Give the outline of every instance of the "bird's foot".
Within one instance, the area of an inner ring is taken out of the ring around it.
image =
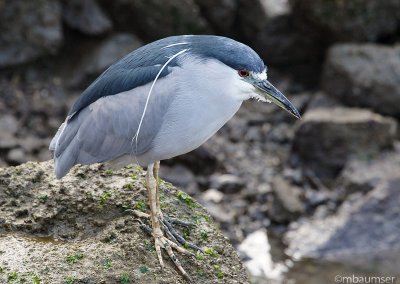
[[[157,255],[161,268],[162,269],[164,269],[164,265],[163,260],[161,253],[161,248],[164,248],[170,258],[174,263],[175,265],[182,274],[188,281],[192,282],[192,280],[188,273],[184,270],[180,262],[176,256],[173,250],[174,249],[179,252],[183,254],[193,255],[192,254],[192,253],[185,249],[179,246],[174,242],[166,238],[160,229],[154,229],[152,234],[155,240],[155,248]]]
[[[195,226],[195,224],[190,222],[183,221],[175,218],[165,217],[161,214],[160,222],[164,231],[171,240],[182,245],[185,248],[190,248],[194,250],[194,251],[198,251],[203,252],[201,248],[187,241],[174,227],[174,225],[177,225],[188,228]],[[136,216],[140,218],[145,218],[150,219],[150,215],[146,213],[136,210],[129,209],[124,212],[132,213]],[[142,227],[146,232],[151,234],[152,230],[151,228],[147,226],[142,223]]]
[[[161,215],[163,217],[159,217],[160,223],[165,233],[170,239],[164,236],[164,235],[160,228],[152,228],[146,225],[141,222],[141,228],[147,233],[153,236],[155,240],[155,247],[158,258],[162,269],[164,268],[163,260],[161,254],[161,248],[164,248],[170,258],[178,269],[187,280],[191,281],[190,277],[183,268],[181,264],[174,254],[173,249],[181,253],[193,256],[197,256],[195,254],[187,250],[186,248],[190,248],[196,251],[204,252],[197,246],[186,241],[176,230],[173,225],[176,224],[185,227],[190,227],[194,226],[194,223],[186,222],[173,218],[165,217]],[[139,218],[144,218],[151,219],[151,216],[149,214],[136,210],[129,209],[124,212],[133,214]],[[180,247],[178,243],[181,245]]]

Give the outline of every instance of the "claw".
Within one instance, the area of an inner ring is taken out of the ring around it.
[[[195,223],[183,221],[175,218],[165,217],[165,218],[169,223],[173,225],[174,224],[179,225],[185,227],[194,227],[195,225]]]
[[[162,225],[165,232],[174,242],[179,242],[182,246],[186,247],[185,246],[189,247],[194,250],[197,251],[203,252],[203,250],[199,247],[193,244],[188,242],[180,235],[179,234],[172,225],[175,224],[180,225],[186,227],[191,227],[195,225],[194,223],[182,221],[178,219],[174,218],[166,217],[166,216],[161,220],[160,220]],[[150,218],[150,215],[147,214],[140,211],[131,209],[128,209],[124,211],[135,214],[138,217]],[[149,230],[150,229],[150,235],[151,233],[151,229],[148,227],[143,225],[141,228],[146,231],[147,234]]]
[[[165,218],[162,222],[168,229],[169,233],[181,244],[185,247],[187,246],[196,251],[202,251],[202,249],[195,245],[188,242],[180,235],[177,232],[173,227],[169,221],[166,221],[170,218]]]

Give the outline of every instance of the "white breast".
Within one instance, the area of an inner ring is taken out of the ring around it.
[[[250,94],[255,90],[247,83],[243,82],[234,70],[216,60],[207,60],[209,61],[184,63],[185,67],[173,73],[174,79],[178,81],[179,90],[165,117],[164,121],[159,132],[154,140],[152,149],[145,155],[147,160],[160,160],[169,158],[186,153],[200,146],[225,124],[237,111],[240,107],[243,100],[250,98]]]

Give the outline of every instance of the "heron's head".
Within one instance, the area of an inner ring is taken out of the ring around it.
[[[234,80],[239,89],[250,98],[254,98],[266,102],[272,102],[292,114],[297,118],[300,118],[300,114],[290,101],[276,88],[267,80],[267,67],[257,53],[247,45],[228,38],[216,36],[195,36],[195,38],[190,38],[191,43],[190,48],[191,52],[207,59],[215,59],[223,63],[234,71]]]

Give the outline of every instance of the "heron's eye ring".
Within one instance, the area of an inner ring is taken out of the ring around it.
[[[242,77],[248,77],[250,73],[249,72],[249,71],[245,69],[242,69],[238,71],[239,76]]]

